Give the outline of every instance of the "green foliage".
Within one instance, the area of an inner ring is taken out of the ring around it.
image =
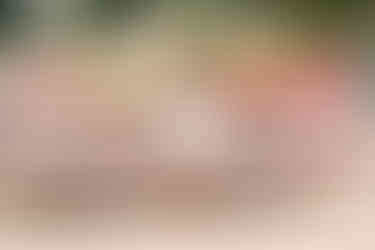
[[[89,9],[93,16],[93,18],[100,22],[114,24],[112,23],[122,22],[139,15],[143,13],[145,5],[145,2],[142,0],[90,0],[89,5]]]
[[[16,1],[12,0],[0,0],[0,40],[7,39],[14,35],[18,32],[24,29],[24,21],[27,15],[27,11],[25,8],[25,6]]]

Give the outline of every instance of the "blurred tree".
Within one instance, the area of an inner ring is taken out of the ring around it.
[[[0,0],[0,39],[3,40],[10,39],[16,34],[17,34],[24,29],[23,25],[25,20],[27,16],[27,9],[23,2],[24,1],[8,0]]]
[[[0,0],[0,25],[1,31],[2,33],[10,28],[9,25],[17,21],[17,9],[15,5],[14,7],[14,3],[13,1],[5,0]]]
[[[120,24],[127,21],[130,21],[130,19],[142,14],[146,5],[145,1],[141,0],[90,0],[89,3],[88,9],[97,24],[109,24],[113,25]]]
[[[361,16],[365,12],[370,1],[366,0],[303,0],[305,1],[298,0],[287,0],[287,7],[290,11],[296,22],[301,22],[309,28],[320,29],[326,29],[337,30],[351,27],[354,25],[358,25],[361,20]]]

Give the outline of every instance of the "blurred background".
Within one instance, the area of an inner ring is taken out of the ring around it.
[[[0,232],[6,248],[68,249],[107,249],[111,244],[114,248],[167,249],[250,249],[372,249],[375,245],[371,235],[375,225],[373,151],[373,127],[374,3],[368,0],[298,0],[270,1],[247,0],[0,0],[0,215],[3,221]]]

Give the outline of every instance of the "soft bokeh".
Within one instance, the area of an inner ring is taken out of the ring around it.
[[[373,3],[365,1],[232,1],[126,0],[4,1],[0,2],[1,45],[0,54],[0,165],[2,172],[0,183],[0,214],[5,226],[0,227],[5,243],[17,248],[80,249],[114,248],[167,249],[250,249],[370,249],[375,246],[371,236],[371,228],[375,226],[373,170],[372,44]],[[28,244],[13,243],[19,239]]]

